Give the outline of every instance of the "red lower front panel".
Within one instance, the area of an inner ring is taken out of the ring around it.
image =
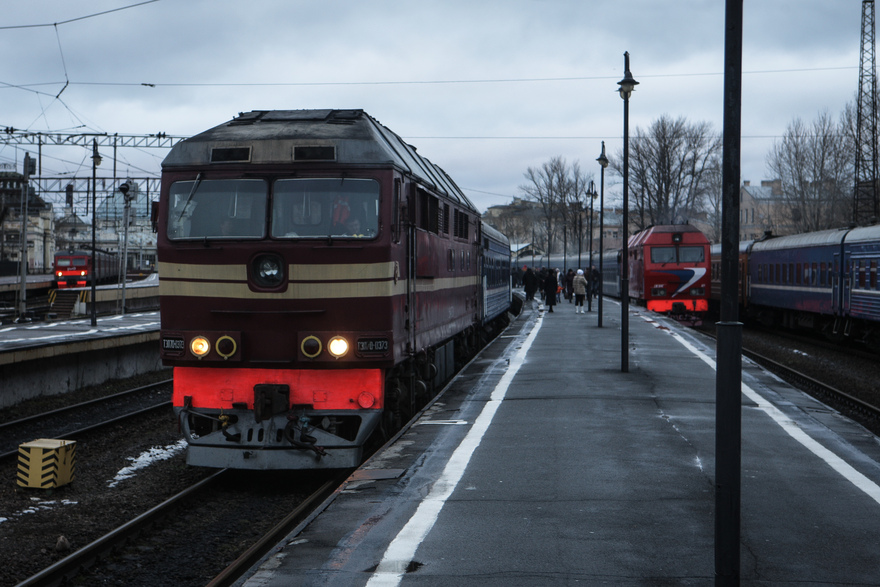
[[[232,409],[233,404],[247,404],[248,409],[253,409],[254,399],[254,386],[261,384],[282,384],[290,386],[290,405],[311,406],[316,410],[353,410],[366,408],[381,409],[384,405],[382,369],[308,370],[236,368],[204,368],[174,367],[173,406],[182,407],[186,396],[192,397],[190,408]]]
[[[663,300],[651,300],[647,302],[647,308],[652,311],[660,313],[669,312],[673,310],[673,305],[677,303],[684,304],[686,310],[694,312],[708,312],[708,299],[691,299],[679,300],[665,299]]]

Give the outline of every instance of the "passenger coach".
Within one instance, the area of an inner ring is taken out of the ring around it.
[[[510,298],[510,253],[507,238],[482,224],[478,211],[447,174],[362,110],[252,111],[177,144],[164,161],[160,203],[157,216],[161,317],[161,352],[164,363],[174,367],[173,404],[188,444],[188,464],[251,469],[355,467],[360,461],[362,449],[374,433],[388,436],[420,408],[451,373],[478,349],[497,321],[506,319]]]

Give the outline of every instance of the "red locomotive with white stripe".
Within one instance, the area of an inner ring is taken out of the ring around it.
[[[710,290],[710,243],[702,232],[690,225],[660,225],[647,228],[631,236],[628,244],[629,256],[629,295],[650,310],[671,315],[675,317],[689,316],[688,322],[698,320],[708,309]]]
[[[357,466],[364,446],[374,433],[390,433],[415,413],[447,377],[481,345],[484,334],[506,318],[510,301],[508,240],[480,222],[480,214],[447,174],[362,110],[253,111],[175,145],[163,164],[162,188],[157,218],[161,316],[161,353],[164,363],[174,367],[173,404],[188,443],[188,464],[249,469],[339,468]]]

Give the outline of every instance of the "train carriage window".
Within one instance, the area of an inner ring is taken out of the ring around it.
[[[865,277],[865,273],[863,263],[860,259],[857,263],[858,283],[859,288],[864,288],[866,282]]]
[[[257,239],[265,237],[265,223],[268,192],[266,182],[262,180],[246,179],[214,180],[198,180],[192,181],[180,181],[172,184],[169,193],[169,209],[166,229],[168,238],[172,240],[201,239],[225,239],[232,238]]]
[[[818,285],[818,278],[817,263],[813,262],[811,266],[810,276],[809,283],[812,287]]]
[[[306,179],[283,179],[275,181],[273,189],[271,237],[280,238],[324,238],[328,237],[353,238],[374,238],[378,232],[379,196],[379,183],[371,179],[347,178],[310,178]]]
[[[448,248],[447,263],[447,270],[450,272],[454,272],[455,268],[455,255],[454,250]]]
[[[870,289],[875,290],[877,289],[877,269],[878,265],[877,261],[869,261],[868,264],[869,275]]]
[[[799,285],[802,283],[802,267],[801,263],[797,263],[794,278],[794,282]]]
[[[819,286],[824,286],[828,285],[827,274],[827,264],[824,262],[820,263],[819,282]]]

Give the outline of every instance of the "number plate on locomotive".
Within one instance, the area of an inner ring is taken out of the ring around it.
[[[390,346],[388,338],[363,338],[357,340],[357,352],[360,354],[384,354],[388,352],[390,348]]]
[[[183,338],[162,338],[162,350],[168,354],[182,354],[185,349],[185,343]]]

